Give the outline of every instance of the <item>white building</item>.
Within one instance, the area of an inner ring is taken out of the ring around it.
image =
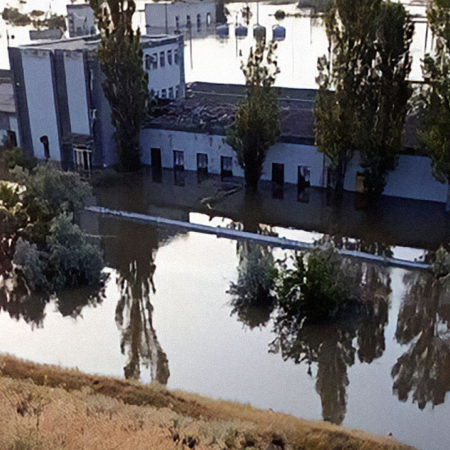
[[[216,4],[214,1],[202,0],[184,0],[186,1],[149,3],[145,4],[145,11],[146,31],[148,34],[159,33],[184,33],[190,30],[193,36],[210,31],[214,31],[216,22]]]
[[[97,28],[95,22],[94,14],[92,9],[87,2],[86,4],[67,4],[67,15],[69,36],[72,38],[75,37],[93,35],[97,34]]]
[[[113,138],[114,130],[111,124],[110,109],[101,85],[103,76],[97,57],[97,49],[99,41],[95,36],[21,46],[17,48],[9,48],[10,64],[13,77],[16,103],[18,112],[20,141],[25,154],[42,159],[50,159],[60,162],[63,168],[79,167],[84,169],[114,165],[116,160]],[[149,89],[162,96],[184,96],[185,92],[183,46],[182,36],[168,37],[159,37],[142,36],[141,43],[144,53],[144,65],[149,74]],[[149,67],[149,57],[155,54],[158,56],[158,65]]]
[[[18,123],[15,104],[13,90],[13,86],[11,76],[11,72],[6,70],[0,70],[0,145],[6,139],[16,146],[20,146],[18,127]]]

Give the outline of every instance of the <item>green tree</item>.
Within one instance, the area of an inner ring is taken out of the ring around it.
[[[239,164],[244,170],[246,187],[256,191],[262,172],[262,167],[270,146],[275,144],[278,133],[278,106],[277,95],[273,87],[279,69],[274,54],[277,45],[272,41],[266,46],[264,40],[256,44],[255,50],[251,49],[247,63],[242,65],[241,68],[246,79],[247,96],[237,107],[235,122],[227,136],[227,143],[236,151]]]
[[[329,45],[329,55],[319,58],[318,63],[319,76],[316,81],[320,85],[314,111],[316,131],[316,143],[319,152],[323,153],[327,158],[331,177],[330,181],[332,187],[339,191],[343,189],[347,167],[354,154],[360,113],[360,104],[364,88],[371,73],[371,69],[375,54],[374,42],[376,30],[375,26],[378,8],[381,0],[359,0],[355,1],[341,0],[332,0],[324,19]]]
[[[450,127],[450,0],[434,0],[428,5],[427,16],[430,27],[435,39],[435,47],[434,56],[429,54],[425,56],[423,68],[426,85],[420,97],[422,110],[421,124],[418,141],[427,151],[432,161],[433,175],[440,182],[450,184],[450,135],[448,131]],[[446,205],[446,211],[450,211],[450,188],[449,188]]]
[[[361,99],[361,113],[360,124],[357,140],[357,146],[360,153],[360,164],[364,171],[364,183],[366,192],[372,197],[377,197],[381,195],[384,189],[388,172],[394,170],[398,162],[398,155],[403,150],[404,127],[412,90],[408,78],[411,68],[411,58],[409,50],[414,32],[414,26],[410,16],[401,3],[382,2],[380,6],[376,23],[376,59],[363,95]]]
[[[111,108],[111,118],[115,131],[114,136],[118,158],[118,170],[123,171],[134,171],[141,168],[139,138],[141,125],[146,113],[148,97],[148,76],[143,67],[143,54],[140,44],[140,33],[139,29],[135,32],[132,27],[132,18],[136,8],[135,2],[131,0],[109,0],[105,1],[97,0],[90,0],[90,5],[94,12],[101,34],[101,41],[98,51],[98,56],[104,76],[103,90]]]

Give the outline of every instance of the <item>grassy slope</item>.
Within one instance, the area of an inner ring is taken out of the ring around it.
[[[361,431],[351,430],[325,423],[300,420],[284,414],[258,410],[247,405],[208,399],[197,395],[176,391],[169,391],[156,384],[147,385],[106,377],[87,375],[75,370],[66,370],[55,366],[41,365],[24,361],[8,355],[0,355],[0,449],[11,450],[78,450],[149,449],[156,450],[194,448],[198,450],[206,449],[317,450],[402,450],[413,449],[388,438],[375,437]]]

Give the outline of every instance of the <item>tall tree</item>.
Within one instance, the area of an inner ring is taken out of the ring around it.
[[[319,75],[317,79],[319,90],[314,111],[316,130],[316,143],[319,152],[324,153],[328,161],[331,186],[339,191],[343,189],[347,167],[352,158],[355,148],[361,98],[363,94],[363,90],[371,73],[371,68],[375,55],[374,43],[376,18],[381,0],[359,0],[355,1],[341,0],[332,0],[325,16],[325,25],[329,44],[328,55],[319,58],[318,63]]]
[[[403,5],[379,0],[333,0],[325,20],[329,44],[329,57],[319,58],[318,96],[315,111],[317,149],[325,154],[329,162],[332,186],[341,191],[343,187],[346,170],[355,150],[359,150],[361,157],[361,166],[364,170],[366,191],[376,196],[383,192],[387,172],[396,166],[398,154],[402,147],[408,101],[412,92],[407,81],[411,65],[409,50],[414,30],[411,20]]]
[[[94,12],[101,34],[101,41],[98,51],[98,56],[104,76],[103,89],[111,108],[111,118],[115,131],[114,137],[118,159],[118,169],[122,171],[135,171],[141,167],[139,139],[141,124],[145,116],[148,97],[148,76],[143,68],[143,54],[140,44],[140,33],[139,29],[135,32],[132,27],[132,18],[137,6],[133,0],[90,0],[90,5]]]
[[[422,117],[419,135],[419,145],[425,147],[432,161],[433,175],[440,182],[450,184],[450,135],[448,131],[450,127],[450,0],[434,0],[428,5],[427,16],[430,27],[435,39],[435,45],[434,56],[427,54],[424,60],[424,78],[427,83],[421,95]],[[450,211],[450,185],[449,187],[446,207],[446,211]]]
[[[357,146],[360,153],[360,164],[364,171],[364,183],[366,192],[372,197],[377,197],[381,195],[385,187],[387,174],[397,166],[399,154],[403,149],[404,127],[412,90],[408,78],[411,68],[410,46],[414,32],[414,26],[409,14],[401,3],[388,2],[381,3],[376,22],[376,39],[375,44],[376,58],[361,100],[361,112],[359,132],[357,138]]]
[[[227,143],[236,151],[239,164],[244,170],[246,187],[256,191],[262,172],[262,167],[270,146],[275,144],[278,133],[278,106],[277,95],[273,87],[279,69],[274,54],[277,45],[272,41],[266,47],[264,39],[256,44],[255,50],[251,49],[247,63],[242,65],[241,68],[246,79],[247,95],[237,108],[235,122],[227,137]]]

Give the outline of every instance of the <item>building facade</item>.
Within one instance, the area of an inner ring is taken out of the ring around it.
[[[14,84],[15,97],[18,111],[20,140],[25,154],[40,159],[51,159],[59,162],[64,169],[78,168],[88,170],[94,167],[104,167],[113,165],[116,161],[109,105],[103,93],[102,84],[103,75],[97,57],[98,38],[87,37],[22,46],[9,49],[10,62]],[[165,93],[181,96],[185,93],[183,47],[182,37],[157,37],[143,36],[141,41],[144,53],[144,65],[149,74],[149,89],[160,94]],[[172,63],[154,68],[147,69],[147,55],[158,54],[159,62],[170,54]],[[174,54],[178,55],[177,64],[174,63]]]
[[[214,31],[216,22],[216,4],[214,1],[200,0],[184,0],[186,1],[149,3],[145,4],[145,11],[146,31],[148,34],[159,33],[183,33],[190,32],[193,37],[204,34],[209,30]]]
[[[92,9],[88,3],[83,4],[67,4],[67,16],[69,36],[72,38],[77,37],[93,35],[97,34],[97,28],[95,22],[94,14]]]

